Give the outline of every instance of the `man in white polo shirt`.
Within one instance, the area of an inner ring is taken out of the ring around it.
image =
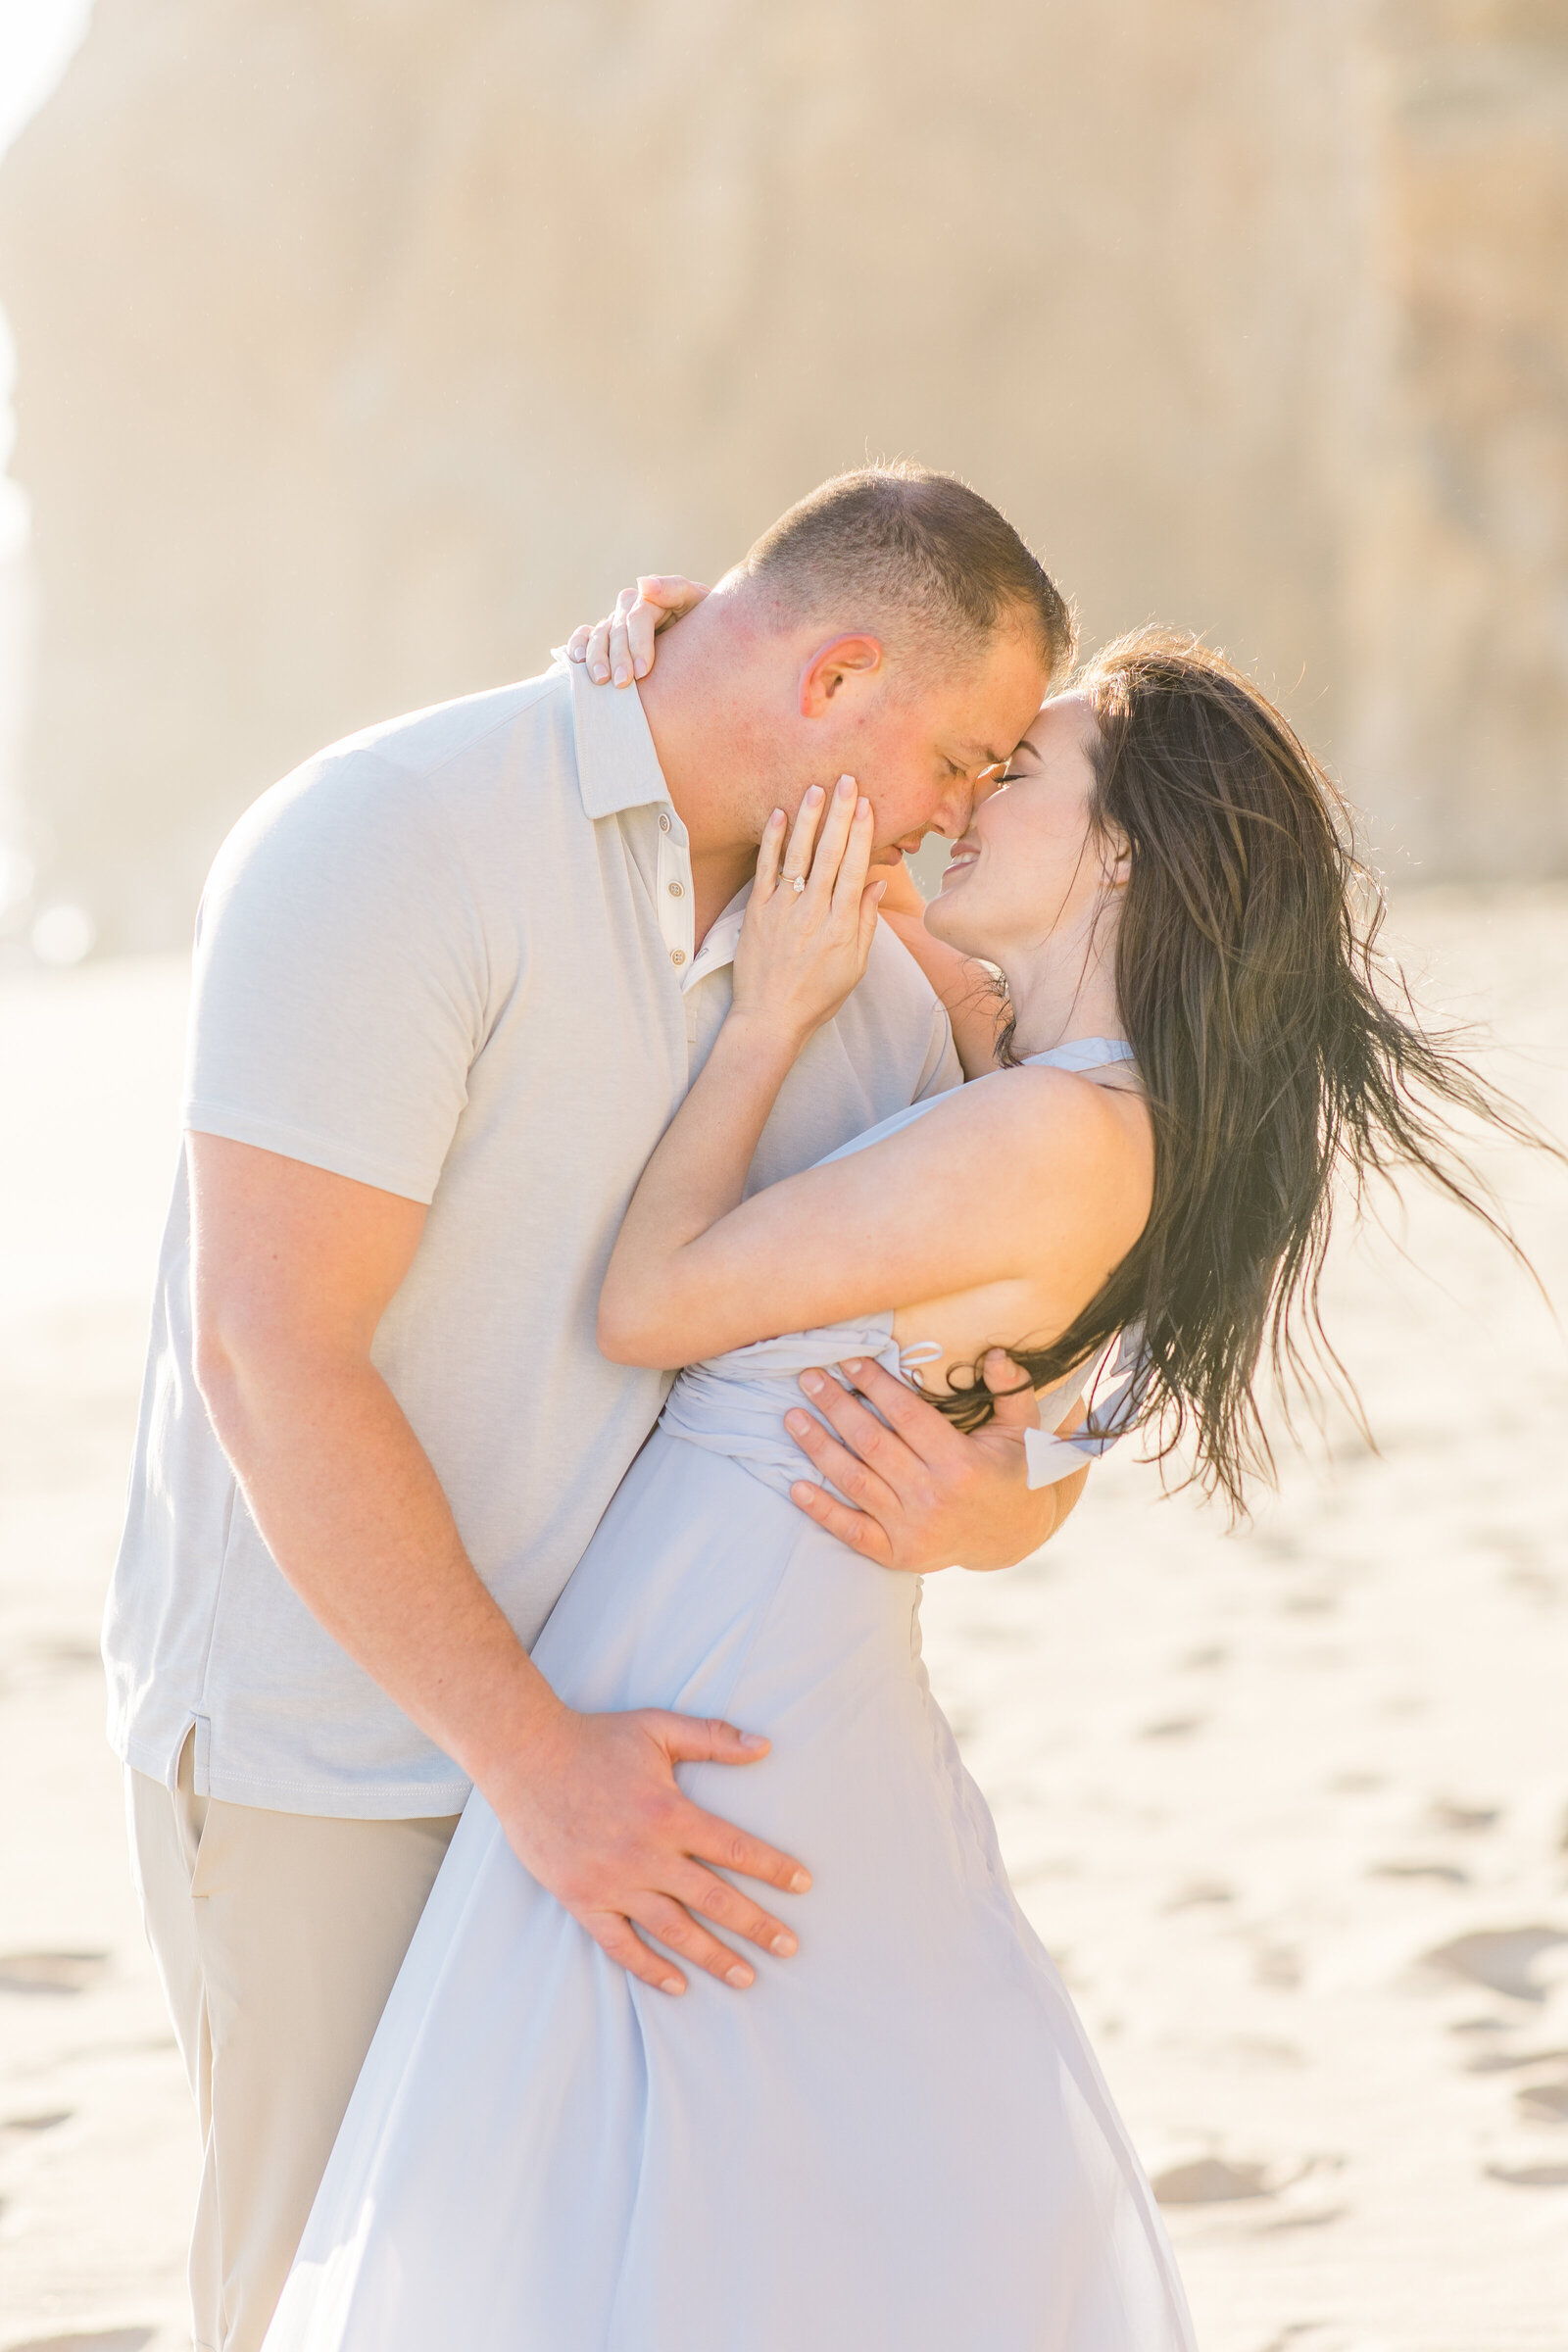
[[[906,469],[843,476],[792,511],[677,631],[641,693],[599,691],[577,665],[368,731],[312,760],[251,808],[216,861],[199,923],[182,1166],[166,1237],[129,1507],[106,1623],[112,1738],[126,1766],[136,1881],[200,2110],[206,2147],[191,2279],[202,2352],[259,2346],[365,2050],[466,1792],[481,1787],[523,1862],[625,1967],[674,1992],[683,1959],[746,1987],[751,1967],[712,1928],[787,1952],[795,1932],[750,1891],[804,1892],[808,1866],[698,1811],[675,1786],[676,1760],[755,1761],[763,1747],[737,1728],[652,1712],[586,1719],[557,1701],[527,1652],[664,1396],[666,1376],[605,1362],[593,1343],[598,1285],[635,1178],[722,1022],[746,885],[767,811],[854,772],[890,846],[963,826],[977,778],[1009,754],[1070,646],[1062,600],[1002,516],[959,483]],[[793,1173],[890,1112],[960,1079],[945,1015],[904,946],[883,926],[863,983],[801,1056],[759,1150],[754,1186]],[[813,1487],[811,1513],[892,1567],[1004,1564],[1046,1540],[1068,1496],[1025,1489],[1021,1449],[997,1431],[963,1439],[934,1413],[914,1451],[887,1455],[860,1516]],[[817,1467],[845,1464],[824,1434]]]

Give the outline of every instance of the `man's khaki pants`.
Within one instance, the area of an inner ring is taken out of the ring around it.
[[[364,2058],[457,1819],[345,1820],[260,1810],[194,1794],[192,1739],[182,1753],[176,1793],[133,1770],[126,1775],[133,1876],[199,2115],[205,2150],[189,2267],[197,2352],[259,2352]]]

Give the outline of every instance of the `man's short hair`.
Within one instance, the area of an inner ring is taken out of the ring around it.
[[[791,507],[755,544],[736,572],[753,582],[790,620],[819,613],[848,627],[864,627],[926,660],[958,664],[984,652],[1002,628],[1021,627],[1036,638],[1053,680],[1071,664],[1075,640],[1074,618],[1063,596],[1018,534],[996,508],[958,478],[899,462],[839,474]]]

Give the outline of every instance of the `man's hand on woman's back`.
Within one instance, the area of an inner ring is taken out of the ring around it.
[[[1040,1423],[1035,1398],[1004,1349],[986,1355],[981,1372],[996,1400],[993,1421],[969,1435],[870,1359],[844,1363],[853,1391],[825,1372],[803,1374],[802,1386],[834,1434],[802,1407],[785,1416],[790,1435],[850,1504],[808,1480],[791,1488],[797,1506],[860,1555],[889,1568],[919,1574],[955,1564],[982,1570],[1012,1566],[1050,1540],[1074,1507],[1087,1481],[1087,1469],[1041,1491],[1028,1489],[1023,1432]]]

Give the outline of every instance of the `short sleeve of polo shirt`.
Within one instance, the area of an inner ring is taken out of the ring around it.
[[[187,1129],[249,1144],[428,1204],[467,1097],[467,1075],[484,1036],[486,964],[482,922],[450,821],[426,778],[352,748],[329,755],[264,795],[224,843],[209,879],[199,917],[183,1119]]]
[[[935,1002],[932,1008],[931,1033],[923,1064],[911,1100],[924,1101],[941,1095],[964,1083],[964,1070],[956,1047],[948,1014],[940,1002]]]

